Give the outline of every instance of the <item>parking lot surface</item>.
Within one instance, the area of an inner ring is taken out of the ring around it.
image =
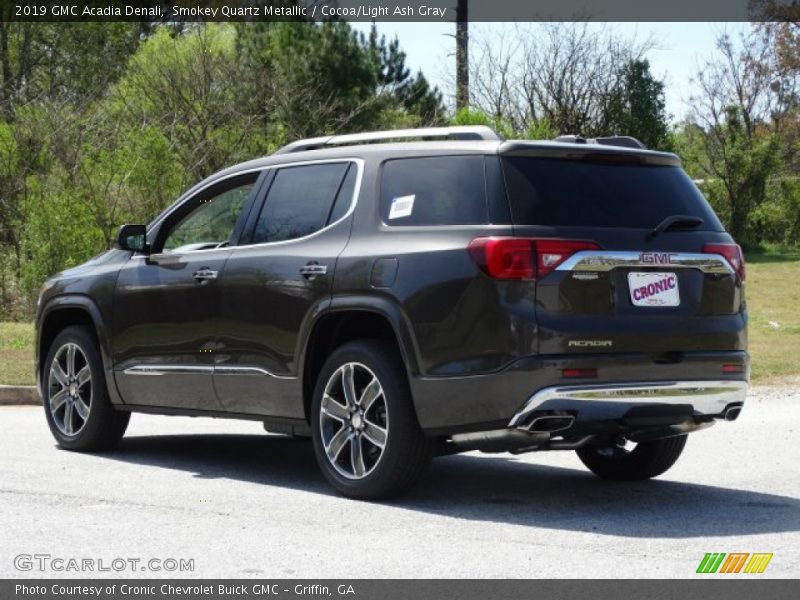
[[[706,552],[766,552],[775,555],[762,577],[796,577],[800,566],[800,393],[789,387],[756,388],[738,421],[693,434],[677,466],[655,481],[637,483],[602,482],[585,470],[573,452],[532,453],[516,457],[473,453],[437,459],[419,486],[409,496],[381,505],[340,498],[327,486],[315,462],[310,442],[264,433],[259,423],[136,415],[118,451],[101,455],[83,455],[56,449],[39,407],[0,407],[0,577],[83,577],[94,573],[16,568],[14,556],[44,554],[57,558],[88,558],[109,565],[115,559],[194,559],[194,570],[181,573],[136,569],[119,573],[127,578],[159,576],[293,578],[405,577],[409,578],[516,577],[691,577]]]

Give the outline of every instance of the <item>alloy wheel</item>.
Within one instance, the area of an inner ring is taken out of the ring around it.
[[[52,417],[56,426],[61,433],[71,437],[77,435],[85,426],[90,414],[92,397],[91,372],[87,358],[78,345],[70,342],[65,344],[56,352],[50,367],[47,386],[47,399]]]
[[[347,479],[364,479],[376,468],[384,453],[389,433],[388,409],[382,386],[376,375],[365,365],[355,362],[348,362],[337,369],[331,376],[326,384],[321,404],[320,417],[321,436],[326,458],[338,473]]]

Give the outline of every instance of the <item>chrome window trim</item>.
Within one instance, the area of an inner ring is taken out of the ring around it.
[[[597,272],[608,271],[618,267],[667,268],[691,268],[698,269],[706,273],[727,274],[734,274],[734,270],[725,258],[718,254],[706,253],[660,252],[611,251],[601,250],[586,250],[577,252],[557,267],[556,271],[593,271]],[[642,255],[657,254],[669,255],[669,262],[646,262],[642,260]]]
[[[475,224],[450,225],[446,224],[436,225],[409,225],[397,226],[389,225],[380,220],[380,231],[384,232],[403,232],[407,231],[414,232],[434,232],[442,230],[466,230],[473,231],[490,230],[511,231],[514,226],[510,224],[499,224],[495,223]]]
[[[205,190],[212,186],[230,179],[251,173],[266,171],[273,167],[271,166],[262,166],[243,170],[221,176],[211,181],[194,191],[190,190],[181,197],[151,223],[147,228],[148,232],[158,226],[169,216],[186,202]],[[191,195],[187,194],[192,191]],[[201,252],[199,250],[194,252]]]
[[[337,158],[333,159],[322,159],[288,163],[272,166],[270,168],[278,170],[288,167],[295,167],[319,164],[351,162],[356,164],[358,170],[352,199],[347,211],[342,217],[320,229],[308,235],[288,240],[283,240],[272,242],[265,242],[239,245],[227,247],[233,251],[241,249],[285,245],[304,241],[320,234],[335,226],[350,217],[355,210],[362,183],[365,160],[358,158]]]
[[[170,252],[153,254],[149,256],[178,256],[193,255],[224,250],[235,250],[243,248],[248,248],[277,245],[303,241],[319,234],[329,229],[350,217],[355,210],[362,183],[365,163],[364,159],[352,157],[310,160],[270,165],[239,171],[213,180],[195,191],[187,200],[211,186],[215,185],[226,180],[249,173],[280,169],[288,167],[294,167],[318,164],[351,162],[356,164],[358,170],[351,203],[346,213],[334,222],[329,224],[317,231],[302,237],[274,242],[266,242],[188,251],[177,253]],[[171,210],[165,213],[148,227],[148,232],[161,224],[164,220],[185,202],[181,201],[173,206]],[[146,259],[149,255],[133,254],[130,259]]]
[[[259,367],[247,366],[243,367],[223,365],[137,365],[123,369],[123,374],[128,375],[151,376],[160,376],[168,374],[211,374],[232,375],[230,374],[267,376],[272,378],[290,380],[298,378],[294,376],[278,375],[268,370]]]

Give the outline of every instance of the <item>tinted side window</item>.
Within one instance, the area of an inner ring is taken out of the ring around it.
[[[381,215],[384,222],[392,226],[484,224],[488,222],[483,156],[471,155],[467,156],[450,156],[398,159],[387,161],[383,166]]]
[[[214,196],[200,198],[196,207],[172,227],[167,236],[163,245],[163,252],[179,252],[213,248],[229,241],[241,211],[255,183],[257,173],[240,179],[249,179],[253,181],[229,189]]]
[[[279,168],[273,181],[255,227],[252,243],[276,242],[294,239],[311,234],[323,228],[326,224],[339,188],[350,164],[346,162]]]
[[[653,228],[670,215],[687,215],[701,217],[705,224],[695,229],[721,231],[722,227],[710,206],[691,179],[680,167],[642,164],[599,162],[529,157],[507,157],[503,161],[514,223],[528,225]]]

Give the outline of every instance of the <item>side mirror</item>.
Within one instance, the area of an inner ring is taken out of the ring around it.
[[[145,253],[149,253],[149,247],[146,236],[146,226],[138,224],[127,224],[121,226],[117,237],[117,244],[120,249],[136,252]]]

